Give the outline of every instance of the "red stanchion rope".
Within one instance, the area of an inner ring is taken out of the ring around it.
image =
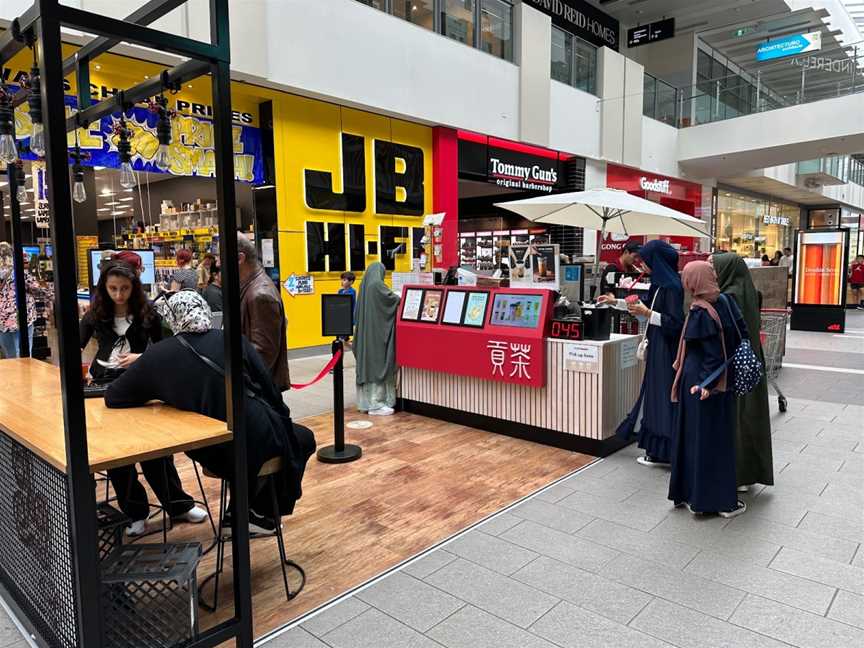
[[[313,380],[307,383],[297,384],[291,384],[291,389],[303,389],[316,383],[323,379],[336,365],[342,356],[342,351],[340,348],[330,361]]]

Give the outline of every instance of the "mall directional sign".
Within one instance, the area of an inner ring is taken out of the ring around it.
[[[821,32],[812,32],[810,33],[792,35],[764,42],[759,47],[756,52],[756,61],[767,61],[796,55],[812,51],[816,51],[821,49]]]

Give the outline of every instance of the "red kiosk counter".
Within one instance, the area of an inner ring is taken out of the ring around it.
[[[605,456],[626,445],[613,433],[637,399],[644,365],[636,357],[639,336],[613,334],[609,340],[581,340],[580,329],[552,321],[553,292],[544,289],[490,288],[459,286],[405,285],[397,321],[396,358],[401,370],[400,401],[405,411],[597,456]]]

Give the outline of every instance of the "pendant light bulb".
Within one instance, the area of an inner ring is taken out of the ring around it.
[[[2,134],[0,137],[0,161],[4,162],[7,164],[13,164],[18,161],[18,150],[14,136],[10,134]]]
[[[132,166],[130,162],[124,162],[121,164],[120,183],[121,186],[127,189],[131,189],[136,186],[136,182]]]
[[[78,167],[73,169],[74,175],[74,182],[72,196],[73,200],[77,203],[82,203],[86,201],[87,197],[84,181],[83,171],[80,166],[75,165]]]
[[[26,203],[28,198],[26,188],[23,184],[19,184],[16,191],[16,198],[19,203]]]
[[[33,128],[30,139],[29,147],[32,152],[39,157],[44,157],[45,153],[45,146],[44,129],[42,123],[33,123]]]
[[[169,146],[166,144],[160,144],[154,160],[155,165],[162,171],[166,171],[169,169],[171,162]]]

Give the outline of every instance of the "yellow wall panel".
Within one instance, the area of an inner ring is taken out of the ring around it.
[[[283,279],[292,274],[307,274],[306,221],[364,225],[366,241],[379,241],[379,226],[422,227],[423,215],[376,214],[374,139],[420,148],[423,152],[423,214],[432,213],[432,128],[362,111],[292,95],[276,95],[273,102],[278,221],[280,233],[280,273]],[[343,188],[341,149],[342,132],[364,137],[366,191],[364,212],[349,212],[310,208],[305,202],[305,169],[332,173],[333,191],[340,194]],[[283,288],[283,297],[289,322],[289,347],[294,348],[330,343],[320,335],[320,295],[338,291],[340,272],[313,272],[316,295],[291,297]],[[405,243],[405,254],[396,258],[396,271],[411,270],[411,229]],[[404,164],[395,161],[393,170],[400,174],[405,171]],[[376,260],[375,256],[366,256],[366,265]],[[359,288],[362,275],[359,271],[355,287]],[[397,199],[405,193],[397,190]],[[346,226],[346,255],[348,231]]]

